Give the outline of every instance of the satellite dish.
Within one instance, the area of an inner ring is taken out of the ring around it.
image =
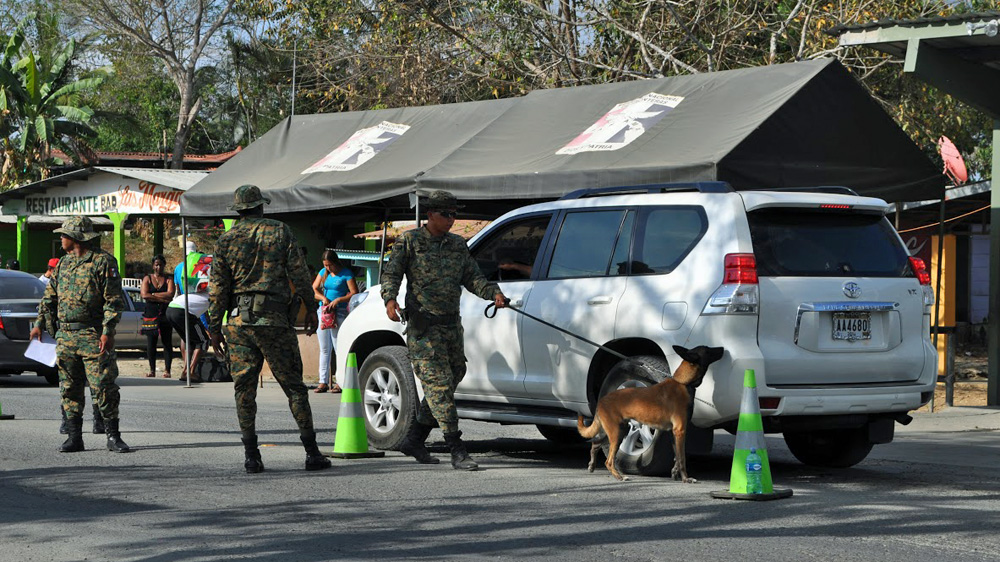
[[[968,173],[962,157],[960,153],[952,141],[945,136],[941,136],[937,142],[939,151],[944,163],[944,168],[943,173],[952,180],[955,185],[959,185],[965,183],[968,179]]]

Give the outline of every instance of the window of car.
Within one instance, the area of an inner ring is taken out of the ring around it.
[[[626,221],[627,209],[614,209],[610,210],[596,210],[567,212],[560,226],[546,277],[550,279],[602,276],[608,275],[618,244],[619,236]]]
[[[880,214],[812,211],[796,209],[771,209],[753,212],[748,215],[758,274],[762,276],[887,277],[899,277],[908,275],[908,256],[889,222]]]
[[[127,288],[123,288],[122,290],[126,311],[134,311],[136,310],[141,299],[141,294],[137,291],[133,291]]]
[[[547,275],[549,279],[602,276],[661,274],[671,272],[692,250],[707,230],[707,218],[703,209],[696,206],[673,206],[632,209],[592,210],[567,213],[559,230]]]
[[[45,286],[39,279],[29,276],[12,276],[0,276],[0,295],[9,300],[16,299],[25,299],[34,300],[41,299],[45,290]]]
[[[547,213],[505,223],[493,229],[484,240],[478,241],[471,253],[487,279],[509,281],[529,279],[552,215]]]
[[[641,209],[637,222],[632,254],[629,264],[629,274],[636,275],[661,274],[669,273],[676,268],[697,244],[707,230],[707,218],[703,208],[694,206],[677,206],[673,207],[658,207]]]

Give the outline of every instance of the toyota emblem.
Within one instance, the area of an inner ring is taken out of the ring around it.
[[[861,287],[855,282],[848,282],[844,284],[843,289],[844,294],[849,298],[855,299],[860,297],[862,292]]]

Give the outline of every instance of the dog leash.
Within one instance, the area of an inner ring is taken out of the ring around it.
[[[535,321],[594,346],[623,360],[627,361],[650,371],[655,371],[661,373],[667,377],[671,377],[670,373],[664,373],[658,369],[652,367],[614,350],[551,323],[528,313],[516,307],[510,305],[510,299],[505,298],[504,301],[507,308],[525,316]],[[498,310],[495,303],[491,303],[484,309],[484,315],[488,318],[494,318]]]

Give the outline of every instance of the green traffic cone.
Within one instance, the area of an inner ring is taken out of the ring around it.
[[[384,451],[369,451],[366,428],[364,422],[364,415],[361,390],[359,388],[357,362],[355,353],[349,353],[347,360],[347,371],[343,379],[340,408],[336,429],[334,448],[332,453],[327,453],[326,456],[344,459],[381,457],[385,455]]]
[[[712,497],[721,499],[766,500],[785,498],[792,496],[792,489],[774,489],[771,476],[758,399],[754,370],[746,368],[744,378],[744,390],[741,405],[731,473],[730,486],[728,490],[711,492]],[[746,461],[753,449],[760,458],[761,470],[761,493],[748,493],[747,484],[747,472]]]

